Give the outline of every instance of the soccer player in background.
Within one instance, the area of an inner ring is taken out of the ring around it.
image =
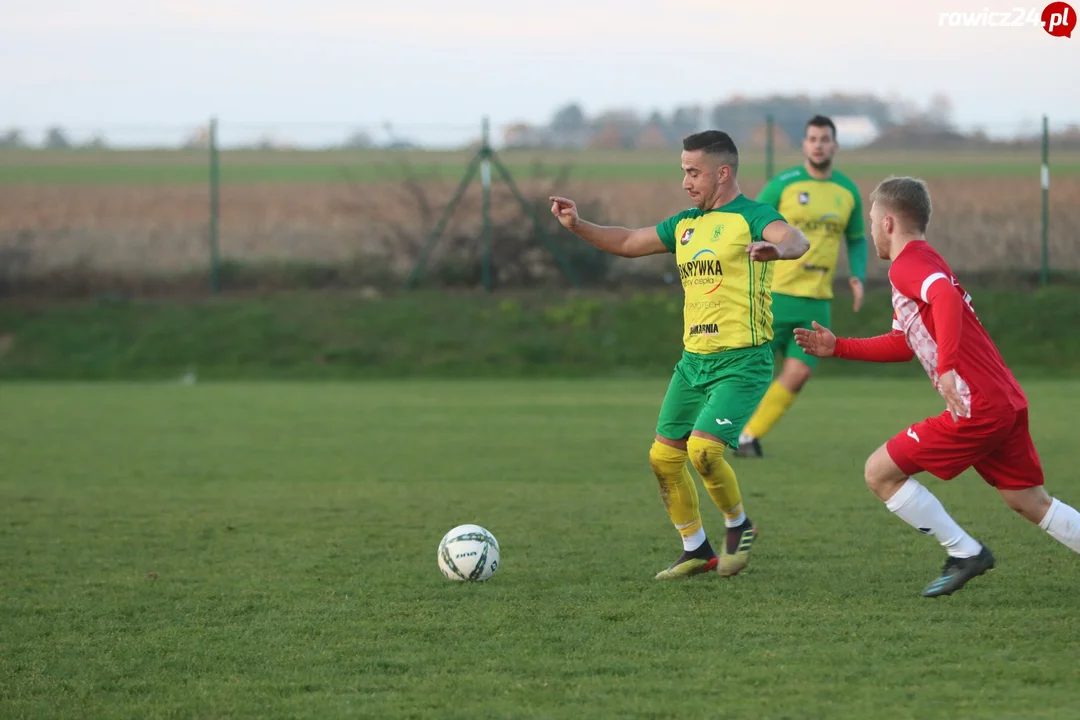
[[[806,157],[803,165],[779,174],[766,184],[756,199],[776,208],[787,221],[802,231],[810,241],[810,250],[799,260],[776,263],[773,281],[773,348],[783,359],[782,369],[741,435],[736,455],[742,457],[762,457],[761,440],[791,407],[811,375],[817,359],[803,352],[794,341],[792,331],[797,327],[806,327],[815,321],[827,327],[831,326],[831,304],[834,277],[838,262],[841,239],[846,243],[855,311],[860,309],[863,301],[867,254],[862,203],[857,186],[846,176],[831,166],[838,147],[835,124],[827,117],[816,115],[806,123],[802,148]]]
[[[745,513],[736,475],[724,455],[728,447],[737,447],[739,432],[767,389],[774,372],[770,289],[775,260],[800,258],[809,246],[803,233],[789,225],[774,208],[745,197],[737,182],[738,151],[728,134],[713,130],[686,136],[681,157],[684,187],[695,205],[653,226],[636,229],[595,225],[580,218],[572,200],[552,196],[552,212],[563,226],[603,251],[622,257],[636,257],[673,252],[684,289],[683,349],[662,404],[649,457],[667,513],[682,537],[684,551],[671,566],[657,574],[658,580],[683,578],[718,569],[721,576],[733,576],[745,567],[758,530]],[[696,486],[687,466],[688,460],[699,473],[710,496],[725,517],[726,535],[719,558],[708,540],[702,524]]]
[[[924,238],[931,214],[931,199],[924,181],[903,177],[884,180],[871,195],[871,233],[878,257],[892,261],[889,271],[894,309],[892,332],[869,339],[838,338],[820,324],[794,330],[797,344],[815,357],[833,357],[879,362],[904,362],[917,357],[948,409],[901,431],[871,455],[865,466],[865,481],[888,509],[919,531],[935,537],[949,555],[940,576],[923,589],[926,597],[952,594],[973,578],[995,567],[992,552],[960,527],[927,488],[912,477],[923,471],[949,481],[970,467],[998,491],[1008,506],[1075,552],[1080,553],[1080,512],[1045,493],[1043,469],[1029,432],[1027,398],[976,315],[970,296],[958,282],[948,263]]]

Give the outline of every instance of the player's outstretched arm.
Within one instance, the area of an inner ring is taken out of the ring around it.
[[[773,220],[761,232],[762,242],[756,242],[749,245],[747,251],[754,261],[766,262],[776,260],[792,260],[803,256],[809,248],[809,242],[805,235],[797,228],[782,220]]]
[[[617,256],[633,258],[670,252],[659,237],[656,227],[633,229],[614,226],[600,226],[581,219],[578,214],[576,204],[570,199],[559,197],[551,197],[552,205],[551,211],[564,227],[601,250]]]
[[[799,328],[793,329],[796,342],[807,354],[816,357],[831,357],[835,355],[835,351],[837,339],[831,331],[812,320],[812,329]]]
[[[904,333],[898,330],[879,336],[868,338],[836,338],[831,331],[812,320],[813,329],[795,328],[794,333],[796,343],[810,355],[817,357],[834,357],[872,362],[908,362],[914,357],[914,353],[908,345]]]

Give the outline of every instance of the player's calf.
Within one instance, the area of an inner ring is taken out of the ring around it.
[[[780,376],[778,380],[788,391],[794,394],[798,394],[810,379],[813,371],[811,367],[806,363],[794,358],[787,358],[784,363]]]
[[[657,574],[656,578],[662,580],[683,579],[715,570],[719,563],[719,558],[706,537],[702,524],[696,487],[687,467],[688,457],[687,450],[678,446],[686,444],[658,436],[650,448],[649,463],[657,479],[660,495],[669,516],[682,538],[683,552],[670,566]]]
[[[1007,505],[1013,510],[1037,526],[1045,516],[1052,504],[1052,500],[1043,487],[1039,486],[1020,490],[999,489],[1000,494]]]
[[[734,470],[724,457],[726,444],[718,438],[695,433],[688,439],[687,446],[691,462],[700,475],[706,488],[714,502],[725,516],[726,536],[719,562],[719,574],[724,577],[731,577],[742,571],[748,564],[750,551],[758,533],[757,529],[747,516],[743,507],[741,495]]]
[[[1026,519],[1075,552],[1080,553],[1080,514],[1072,507],[1048,495],[1045,491],[1043,469],[1028,428],[1028,414],[1026,409],[1018,412],[1014,418],[1005,418],[1014,423],[1009,435],[975,466],[976,471],[991,485],[997,489],[1008,506]]]
[[[1026,519],[1038,526],[1052,537],[1075,552],[1080,554],[1080,512],[1059,500],[1048,495],[1042,485],[1021,490],[998,490],[1008,506]]]
[[[865,479],[868,486],[885,504],[892,513],[923,534],[934,536],[946,551],[949,557],[940,577],[927,586],[923,594],[928,597],[955,592],[970,580],[993,567],[993,558],[989,551],[967,533],[951,518],[937,498],[896,463],[885,445],[878,449],[866,462]]]

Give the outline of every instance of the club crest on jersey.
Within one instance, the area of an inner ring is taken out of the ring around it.
[[[680,239],[680,244],[685,245],[689,243],[692,236],[694,232],[694,228],[688,228],[683,234]]]
[[[724,224],[718,224],[714,229],[712,234],[711,241],[714,242],[718,240],[723,233],[725,228]]]
[[[809,192],[801,192],[798,197],[798,200],[800,204],[804,205],[808,204],[809,200]]]

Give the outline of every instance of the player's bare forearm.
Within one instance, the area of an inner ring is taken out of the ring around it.
[[[802,257],[810,247],[809,241],[801,230],[784,222],[774,221],[767,226],[762,234],[762,239],[775,245],[778,252],[778,260],[790,260]]]
[[[571,230],[579,237],[603,251],[616,255],[622,255],[630,234],[630,229],[622,227],[601,226],[584,220],[580,218]]]
[[[600,250],[617,256],[631,258],[668,252],[654,228],[631,229],[617,226],[602,226],[580,219],[571,229],[574,233]]]
[[[870,338],[837,338],[834,357],[871,362],[888,363],[911,361],[915,354],[909,346],[903,333],[895,331],[890,333]]]

